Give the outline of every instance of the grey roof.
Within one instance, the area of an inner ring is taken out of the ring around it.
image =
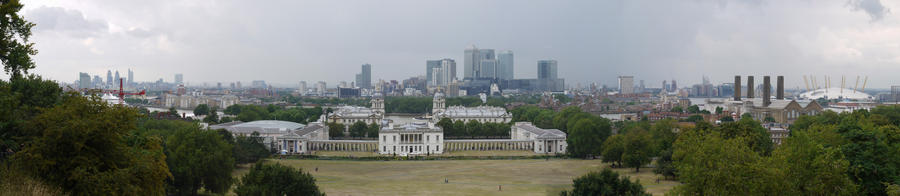
[[[270,134],[287,133],[291,131],[297,130],[305,127],[305,125],[297,123],[285,121],[269,120],[259,120],[261,121],[244,122],[240,122],[226,123],[215,125],[210,126],[211,129],[225,129],[233,133],[238,134],[250,134],[254,132],[258,132],[261,134]]]
[[[397,126],[390,127],[390,126],[383,127],[380,131],[381,132],[440,132],[444,131],[439,127],[435,126],[430,126],[426,124],[422,123],[406,123],[408,124],[404,124]]]
[[[452,118],[464,118],[468,117],[470,118],[474,117],[479,118],[487,118],[508,117],[510,116],[506,109],[498,107],[488,106],[469,107],[455,106],[451,106],[442,112],[435,114],[435,116],[447,117]]]
[[[324,128],[325,127],[318,123],[312,123],[314,124],[310,124],[302,129],[298,130],[293,133],[295,133],[299,136],[303,136],[320,129]]]
[[[368,118],[374,115],[379,115],[376,111],[369,108],[356,106],[344,106],[339,108],[335,111],[333,115],[334,117],[345,118]]]
[[[567,135],[563,132],[557,129],[543,129],[535,126],[531,124],[517,124],[513,126],[515,126],[521,129],[528,131],[537,136],[538,139],[565,139]]]

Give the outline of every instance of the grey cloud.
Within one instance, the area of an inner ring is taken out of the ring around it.
[[[879,0],[849,0],[847,4],[855,10],[862,10],[867,13],[871,17],[872,21],[877,21],[882,19],[886,15],[890,13],[890,9],[885,7]]]
[[[87,19],[80,11],[67,9],[59,7],[49,7],[43,6],[35,9],[31,10],[25,14],[26,19],[36,24],[35,31],[40,32],[62,32],[72,36],[81,38],[86,37],[95,36],[100,33],[105,33],[108,29],[108,24],[102,20],[95,20]]]

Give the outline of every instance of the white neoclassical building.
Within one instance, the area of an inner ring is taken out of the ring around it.
[[[241,135],[248,136],[254,133],[258,133],[260,138],[262,138],[265,145],[287,154],[303,153],[308,151],[309,141],[316,140],[329,140],[328,127],[320,123],[316,122],[311,123],[307,126],[302,124],[287,121],[267,120],[259,120],[261,121],[243,122],[238,121],[209,126],[210,129],[224,129],[230,132],[235,136]]]
[[[410,123],[397,126],[390,124],[384,127],[379,131],[378,146],[378,152],[382,154],[415,155],[441,154],[444,149],[443,130],[432,123]]]
[[[433,101],[432,118],[434,122],[438,121],[445,118],[449,118],[453,121],[460,121],[467,122],[473,120],[483,123],[509,123],[512,119],[512,115],[506,111],[506,109],[500,107],[488,106],[467,107],[459,106],[446,106],[446,102],[443,94],[438,92],[434,96]]]
[[[511,140],[525,140],[533,142],[533,151],[536,153],[565,153],[567,146],[566,140],[567,134],[557,129],[545,129],[539,128],[528,122],[516,122],[511,128]]]

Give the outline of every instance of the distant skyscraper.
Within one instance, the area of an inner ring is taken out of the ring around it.
[[[102,78],[98,75],[94,75],[96,76],[93,76],[92,88],[99,88],[103,86],[104,84]]]
[[[441,60],[441,66],[443,74],[442,79],[442,85],[447,85],[454,81],[455,80],[457,80],[456,75],[456,64],[455,60],[447,58]]]
[[[467,80],[476,78],[481,74],[477,73],[481,70],[480,62],[481,63],[479,52],[477,48],[473,45],[465,49],[464,54],[464,79],[468,79]]]
[[[491,78],[489,79],[497,78],[497,74],[496,70],[497,66],[496,65],[497,63],[496,59],[483,59],[481,62],[481,69],[479,78]]]
[[[432,74],[433,76],[431,81],[426,81],[429,83],[433,85],[434,86],[439,86],[443,85],[444,68],[440,67],[441,66],[432,68]]]
[[[356,83],[355,84],[361,88],[371,89],[371,65],[369,64],[363,64],[361,67],[361,72],[356,79]]]
[[[121,79],[120,75],[118,71],[115,72],[115,77],[113,82],[114,88],[114,89],[119,87],[120,83],[120,79]]]
[[[428,83],[428,85],[436,85],[432,83],[433,79],[433,68],[440,68],[441,64],[441,60],[427,60],[426,63],[426,80]]]
[[[307,85],[306,81],[300,81],[299,84],[299,86],[298,90],[300,95],[302,96],[306,94],[307,92]]]
[[[900,102],[900,86],[891,86],[891,92],[893,99],[894,102]]]
[[[491,78],[489,79],[497,78],[497,60],[493,49],[479,49],[478,52],[480,59],[480,70],[479,74],[477,78]]]
[[[665,92],[670,92],[669,87],[666,80],[664,80],[663,79],[662,84],[661,90]]]
[[[111,70],[108,70],[107,75],[106,86],[107,88],[111,88],[113,84],[113,79]]]
[[[327,88],[326,83],[325,81],[319,81],[317,84],[317,89],[319,96],[325,96],[327,91],[326,88]]]
[[[557,61],[555,60],[539,60],[538,63],[538,79],[557,79]]]
[[[236,84],[236,88],[238,89],[242,89],[242,85],[240,81],[237,81]]]
[[[177,84],[183,84],[183,74],[178,73],[180,74],[175,74],[174,83]]]
[[[498,58],[498,75],[497,73],[498,78],[503,79],[510,80],[514,78],[514,56],[512,51],[508,50],[499,53]]]
[[[634,93],[634,89],[633,76],[619,76],[618,81],[620,94],[632,94]]]
[[[678,91],[677,85],[675,80],[673,79],[671,82],[671,91]]]
[[[130,69],[128,69],[128,77],[127,81],[128,85],[134,85],[134,75],[132,70]]]
[[[80,73],[79,74],[79,83],[78,88],[83,89],[87,89],[92,88],[91,85],[91,78],[89,74],[87,73],[82,72]]]

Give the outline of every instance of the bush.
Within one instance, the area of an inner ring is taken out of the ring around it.
[[[315,180],[313,176],[298,169],[278,164],[265,164],[261,162],[254,165],[249,172],[241,178],[241,182],[237,186],[234,191],[238,195],[256,195],[260,196],[267,195],[277,196],[286,195],[324,195],[315,184]]]
[[[621,195],[651,195],[645,192],[643,186],[637,182],[633,182],[627,177],[620,178],[618,174],[605,167],[601,172],[594,171],[573,180],[573,185],[574,189],[570,192],[568,191],[564,191],[559,195],[568,195],[575,196],[588,195],[592,196]]]

